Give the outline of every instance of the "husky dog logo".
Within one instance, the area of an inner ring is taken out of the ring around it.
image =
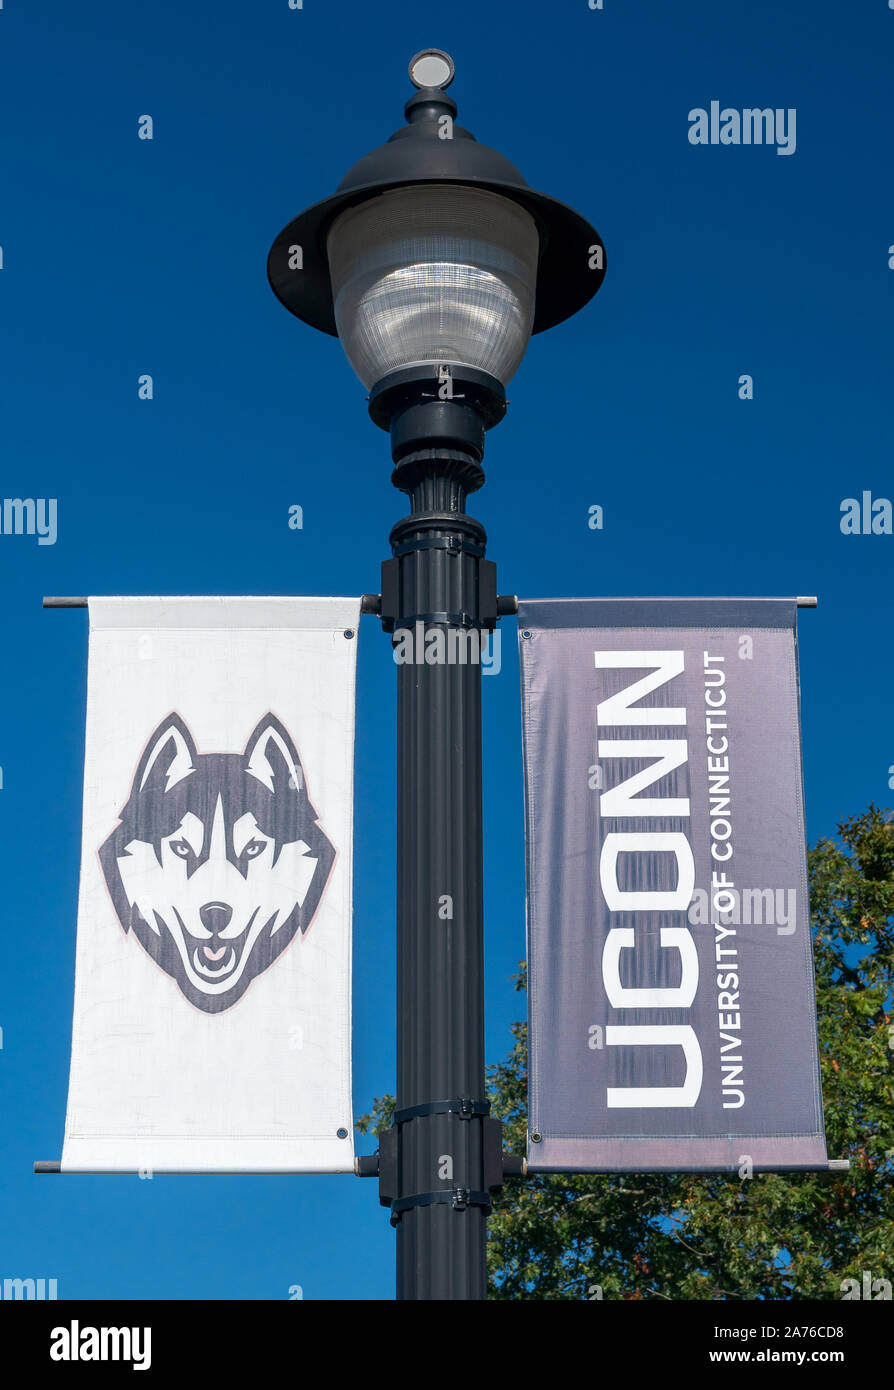
[[[119,824],[98,851],[104,876],[122,927],[131,930],[152,959],[174,979],[189,1002],[207,1013],[221,1013],[241,998],[254,979],[271,965],[299,933],[306,933],[323,895],[335,858],[335,849],[320,826],[308,796],[298,751],[288,731],[272,713],[264,716],[251,735],[243,753],[198,753],[191,732],[179,714],[171,713],[153,732],[142,756]]]

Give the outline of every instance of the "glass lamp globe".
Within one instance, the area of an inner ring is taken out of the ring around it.
[[[540,239],[533,216],[516,202],[486,189],[456,184],[429,183],[393,188],[348,209],[335,218],[328,235],[327,245],[336,327],[348,360],[367,389],[390,373],[414,365],[450,363],[485,371],[505,386],[520,364],[533,329]]]

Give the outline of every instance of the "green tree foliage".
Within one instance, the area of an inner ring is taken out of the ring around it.
[[[894,1278],[894,823],[890,813],[871,808],[840,825],[838,842],[823,838],[809,853],[822,1083],[829,1156],[851,1160],[847,1176],[763,1174],[741,1180],[737,1175],[536,1175],[507,1182],[490,1220],[488,1254],[492,1299],[837,1299],[844,1278]],[[508,1058],[488,1070],[493,1112],[504,1120],[504,1148],[524,1154],[527,1119],[527,1025],[518,1023]],[[361,1129],[378,1129],[389,1123],[394,1101],[386,1096],[358,1124]],[[515,984],[525,989],[524,966]]]

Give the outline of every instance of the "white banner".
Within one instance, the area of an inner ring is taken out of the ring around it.
[[[360,600],[349,598],[91,598],[82,849],[72,1054],[62,1171],[343,1172],[353,1168],[350,1042],[352,816],[355,673]]]

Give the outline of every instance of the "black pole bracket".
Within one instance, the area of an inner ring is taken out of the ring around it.
[[[502,1152],[502,1122],[489,1114],[489,1103],[462,1098],[457,1100],[425,1103],[395,1112],[391,1128],[379,1132],[378,1171],[380,1204],[392,1208],[400,1200],[398,1168],[398,1138],[401,1124],[433,1114],[454,1113],[461,1119],[470,1120],[475,1117],[481,1121],[483,1190],[493,1194],[503,1187],[505,1173],[504,1164],[507,1158]],[[522,1159],[511,1160],[509,1172],[513,1175],[521,1175]],[[371,1164],[368,1159],[362,1162],[361,1173],[372,1175]],[[435,1199],[439,1201],[446,1200],[446,1190]],[[422,1205],[417,1201],[412,1201],[409,1205]]]
[[[467,612],[451,613],[447,612],[428,614],[423,613],[409,614],[401,613],[400,560],[393,558],[382,563],[382,590],[379,603],[378,614],[385,632],[392,633],[399,627],[408,627],[417,621],[445,623],[452,626],[473,627],[490,631],[495,629],[500,612],[498,603],[496,565],[485,559],[478,559],[478,615],[475,619]],[[462,551],[456,554],[472,553],[468,548],[468,543],[464,538]],[[425,549],[436,548],[426,544]]]

